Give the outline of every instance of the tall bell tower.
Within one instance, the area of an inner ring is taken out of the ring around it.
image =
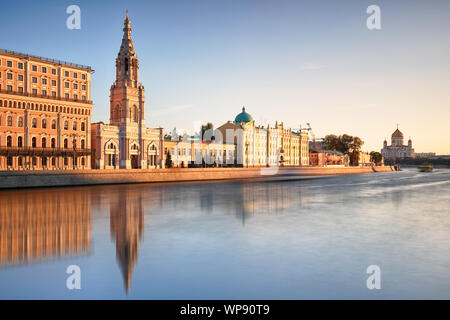
[[[135,52],[131,36],[130,22],[127,10],[126,18],[124,21],[123,36],[120,50],[116,59],[116,79],[110,90],[110,124],[115,125],[144,124],[144,114],[145,92],[143,85],[139,83],[139,62]]]
[[[142,154],[143,148],[143,141],[142,136],[146,129],[144,116],[145,96],[144,86],[139,81],[139,63],[132,40],[128,10],[124,21],[123,36],[122,41],[118,55],[116,59],[116,78],[110,90],[110,125],[118,126],[119,132],[120,168],[142,168],[145,164],[145,160]]]

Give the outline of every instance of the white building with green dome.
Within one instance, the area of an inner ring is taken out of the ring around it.
[[[276,123],[274,127],[267,126],[267,127],[256,125],[252,116],[243,107],[242,112],[237,115],[233,121],[229,121],[218,128],[223,137],[223,141],[232,142],[236,145],[237,162],[245,167],[250,166],[305,166],[309,165],[309,156],[308,133],[300,130],[296,131],[289,129],[285,129],[282,124]]]

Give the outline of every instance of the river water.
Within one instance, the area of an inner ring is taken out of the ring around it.
[[[148,184],[12,190],[0,191],[0,299],[90,299],[94,298],[117,299],[335,299],[450,298],[450,170],[443,169],[423,174],[411,169],[399,172],[338,176],[319,179],[280,181],[258,181],[254,180],[206,183]],[[379,266],[381,289],[367,289],[367,266]],[[79,275],[81,289],[67,289],[67,278]],[[80,267],[73,275],[65,273],[71,264]]]

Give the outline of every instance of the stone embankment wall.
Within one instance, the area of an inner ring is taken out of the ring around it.
[[[74,171],[70,170],[64,171],[4,171],[0,172],[0,189],[15,188],[46,187],[111,184],[136,183],[176,182],[197,181],[220,180],[243,179],[253,178],[264,179],[274,177],[280,179],[284,177],[291,177],[305,178],[311,176],[354,174],[381,172],[392,172],[391,167],[384,167],[346,167],[311,167],[257,168],[187,168],[136,170],[80,170]]]

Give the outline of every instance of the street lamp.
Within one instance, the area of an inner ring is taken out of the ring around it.
[[[75,170],[76,154],[76,134],[72,134],[73,140],[72,139],[73,153],[73,169]]]

